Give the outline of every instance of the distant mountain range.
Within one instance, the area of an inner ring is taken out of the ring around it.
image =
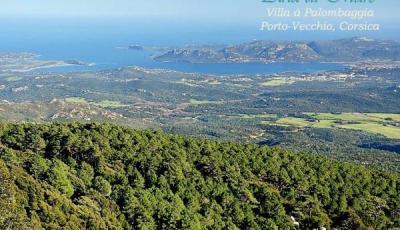
[[[189,47],[173,49],[155,57],[155,60],[165,62],[179,62],[202,63],[261,63],[284,62],[350,62],[370,60],[400,60],[400,43],[395,41],[385,40],[377,40],[364,37],[352,37],[354,38],[325,41],[299,42],[295,41],[291,42],[257,41],[235,45],[212,47],[208,46],[198,47]]]

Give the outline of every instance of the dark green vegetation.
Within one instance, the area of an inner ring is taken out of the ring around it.
[[[85,124],[72,123],[68,125],[64,124],[41,125],[23,124],[1,124],[0,132],[0,229],[11,229],[184,229],[310,229],[324,227],[328,229],[387,229],[400,227],[400,183],[398,174],[377,171],[308,154],[297,154],[280,149],[186,138],[153,131],[137,131],[113,125]]]
[[[187,47],[170,50],[154,58],[159,61],[182,61],[196,63],[248,63],[293,62],[320,62],[324,61],[331,62],[348,62],[372,60],[400,60],[400,43],[393,41],[379,40],[371,39],[364,37],[356,37],[348,39],[343,39],[328,41],[298,42],[289,41],[285,42],[265,41],[257,41],[242,44],[225,46],[219,46]]]
[[[356,64],[343,71],[308,74],[294,73],[286,73],[273,75],[239,76],[221,76],[183,73],[172,71],[132,67],[96,72],[72,73],[20,72],[0,71],[0,119],[13,122],[30,121],[45,123],[78,121],[93,122],[110,122],[136,128],[152,128],[174,133],[207,138],[238,141],[245,143],[257,143],[282,146],[288,148],[325,155],[337,159],[355,162],[387,170],[400,171],[400,139],[396,139],[400,130],[400,125],[397,117],[400,112],[400,62],[370,62]],[[377,113],[381,117],[379,121],[369,121],[361,120],[353,113]],[[336,114],[337,119],[328,122],[324,119],[310,115],[310,113]]]

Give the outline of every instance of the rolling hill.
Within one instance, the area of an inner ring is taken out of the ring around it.
[[[156,60],[169,62],[174,61],[179,61],[197,63],[260,63],[283,62],[352,62],[370,60],[400,60],[400,44],[395,41],[369,39],[365,37],[354,37],[343,39],[326,41],[294,42],[256,41],[242,44],[218,47],[191,47],[174,49],[155,57]]]

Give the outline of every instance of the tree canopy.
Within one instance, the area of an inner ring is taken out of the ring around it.
[[[324,157],[292,152],[282,149],[190,138],[149,130],[135,130],[109,124],[0,124],[0,229],[7,229],[176,229],[314,229],[323,227],[329,229],[387,229],[400,227],[400,186],[398,174],[369,169],[362,166],[331,160]]]

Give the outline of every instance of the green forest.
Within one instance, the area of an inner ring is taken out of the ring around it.
[[[0,124],[0,229],[319,229],[394,229],[400,227],[400,183],[399,174],[371,169],[360,165],[333,160],[322,156],[292,152],[284,149],[261,146],[192,138],[150,130],[137,130],[109,124],[92,124],[71,123],[67,124]]]

